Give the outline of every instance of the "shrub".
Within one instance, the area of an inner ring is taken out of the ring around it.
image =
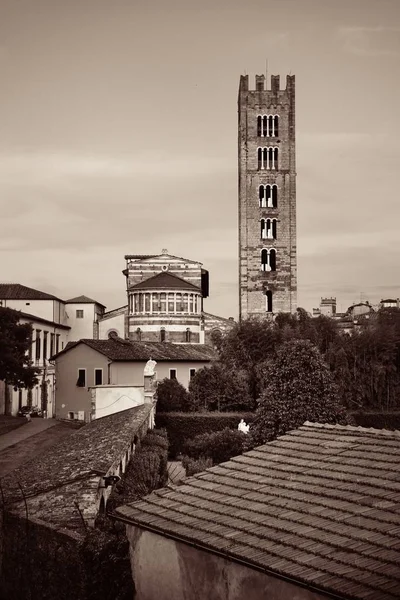
[[[183,449],[186,441],[192,439],[198,435],[204,433],[208,433],[226,428],[236,430],[242,417],[247,423],[251,423],[255,417],[255,413],[220,413],[216,412],[186,413],[156,413],[156,421],[157,427],[165,427],[168,433],[169,447],[169,454],[172,459],[183,453]]]
[[[240,431],[227,428],[223,430],[211,433],[207,433],[196,436],[193,440],[188,440],[185,445],[184,449],[186,454],[191,458],[197,459],[204,458],[211,458],[214,464],[218,464],[227,461],[232,457],[242,453],[246,435]]]
[[[184,386],[175,379],[164,378],[157,386],[157,409],[161,412],[184,411],[189,409],[188,402],[188,393]]]
[[[205,470],[210,467],[213,466],[213,462],[211,458],[206,458],[202,457],[198,459],[194,459],[187,456],[183,456],[182,460],[182,464],[186,471],[186,476],[190,476]]]

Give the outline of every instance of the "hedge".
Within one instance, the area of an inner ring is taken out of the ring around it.
[[[201,434],[215,432],[226,428],[237,429],[239,422],[243,418],[246,423],[251,423],[255,417],[255,413],[249,412],[226,413],[212,411],[214,412],[188,413],[178,412],[156,413],[156,423],[157,427],[166,428],[168,435],[170,457],[174,458],[178,455],[183,453],[185,442]]]
[[[380,413],[376,412],[364,413],[356,413],[351,413],[351,414],[357,426],[368,427],[379,429],[400,430],[400,412],[392,412]]]

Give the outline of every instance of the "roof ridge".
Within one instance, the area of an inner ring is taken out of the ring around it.
[[[340,431],[350,431],[367,434],[376,435],[380,435],[391,436],[396,439],[400,439],[400,430],[395,430],[381,429],[370,427],[356,426],[350,425],[346,425],[323,423],[318,423],[307,421],[297,429],[303,430],[301,429],[308,427],[314,429],[324,429]]]

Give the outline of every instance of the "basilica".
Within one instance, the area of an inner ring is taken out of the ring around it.
[[[227,319],[206,313],[203,308],[203,300],[209,296],[209,275],[200,262],[169,254],[164,248],[160,254],[152,255],[125,255],[126,267],[123,272],[126,280],[127,304],[117,309],[104,313],[99,321],[99,339],[116,336],[134,341],[169,342],[187,344],[198,344],[211,343],[212,334],[226,333],[233,325],[233,319]]]

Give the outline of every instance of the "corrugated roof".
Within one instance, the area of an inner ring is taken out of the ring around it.
[[[65,301],[66,304],[72,303],[81,304],[97,304],[105,308],[105,307],[106,306],[99,302],[84,295],[82,295]]]
[[[0,299],[27,300],[54,300],[63,301],[53,295],[19,284],[5,283],[0,283]]]
[[[129,288],[130,291],[135,290],[172,289],[187,290],[199,292],[202,291],[198,287],[180,277],[168,272],[162,272],[134,285]]]
[[[57,355],[50,358],[53,360],[58,356],[67,352],[79,344],[83,343],[104,355],[109,359],[115,361],[146,361],[151,358],[157,361],[208,361],[216,359],[216,355],[215,351],[212,347],[202,344],[176,344],[165,342],[132,342],[118,338],[112,338],[105,340],[83,339],[76,342],[69,342],[63,350]]]
[[[301,427],[276,440],[184,480],[184,484],[175,489],[163,489],[153,493],[145,499],[117,509],[117,516],[128,522],[184,541],[193,542],[207,550],[225,554],[228,559],[244,561],[256,568],[294,579],[323,592],[338,594],[341,598],[386,599],[400,598],[400,432],[306,423]]]

